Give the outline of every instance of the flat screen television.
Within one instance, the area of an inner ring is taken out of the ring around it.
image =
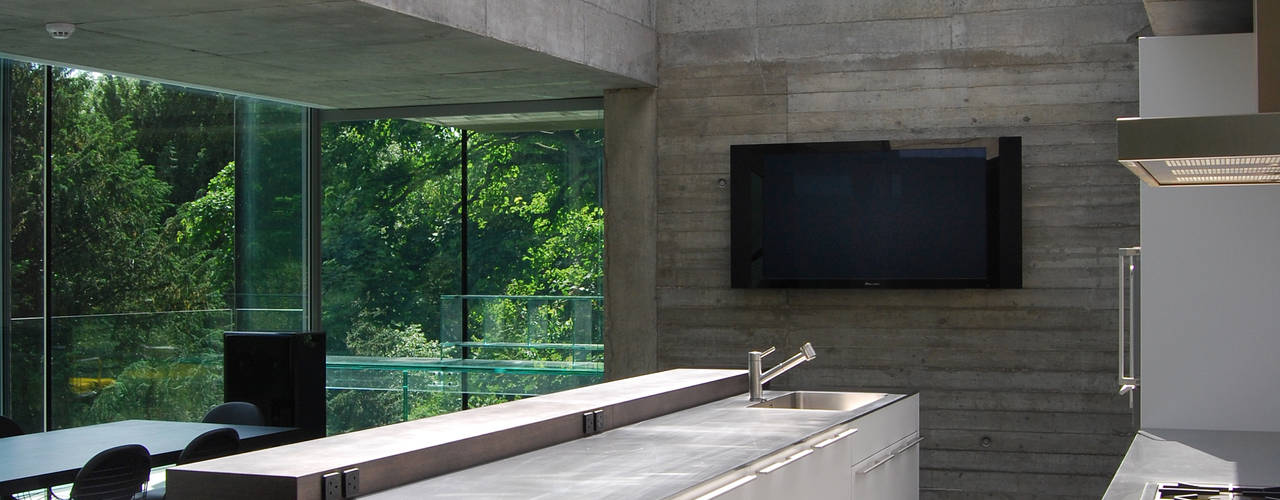
[[[735,288],[1021,288],[1021,137],[979,139],[731,145],[731,285]]]

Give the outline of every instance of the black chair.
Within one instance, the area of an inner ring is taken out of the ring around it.
[[[221,428],[208,431],[196,437],[186,445],[175,463],[179,465],[212,459],[235,454],[239,449],[239,437],[237,432],[230,428]],[[155,486],[148,490],[145,499],[150,500],[158,500],[166,498],[166,486]]]
[[[260,410],[256,405],[246,402],[228,402],[219,405],[210,410],[205,416],[202,421],[206,423],[214,423],[236,425],[265,425],[265,418]]]
[[[4,416],[0,416],[0,438],[22,435],[25,433],[16,422],[9,418]]]
[[[77,474],[70,490],[70,498],[74,500],[130,500],[143,491],[143,487],[149,478],[151,466],[150,454],[144,446],[134,444],[115,447],[103,451],[91,458]]]
[[[176,462],[179,465],[217,458],[234,454],[239,450],[240,439],[237,431],[231,428],[220,428],[205,432],[195,438],[184,448]]]

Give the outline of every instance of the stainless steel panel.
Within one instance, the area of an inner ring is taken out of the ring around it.
[[[753,408],[769,408],[802,409],[840,411],[848,411],[882,399],[886,394],[880,393],[826,392],[818,391],[795,391],[749,406]]]
[[[1117,120],[1118,161],[1151,186],[1252,184],[1280,182],[1280,113],[1259,113],[1255,114],[1193,117],[1149,118],[1122,118]]]

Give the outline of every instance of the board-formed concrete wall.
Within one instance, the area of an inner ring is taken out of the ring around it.
[[[777,387],[921,392],[923,445],[921,485],[924,499],[1098,498],[1104,490],[1135,428],[1125,399],[1115,395],[1116,248],[1138,244],[1138,180],[1116,163],[1114,117],[1137,115],[1136,38],[1147,24],[1141,1],[1075,0],[658,0],[656,21],[659,34],[657,251],[658,367],[744,367],[747,350],[778,346],[775,363],[811,340],[820,357],[774,382]],[[729,144],[994,136],[1023,136],[1024,290],[738,290],[729,288],[729,188]]]

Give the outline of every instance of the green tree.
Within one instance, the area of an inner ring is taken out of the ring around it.
[[[183,419],[198,417],[207,403],[216,402],[219,373],[217,332],[228,325],[210,323],[206,315],[166,312],[226,307],[230,270],[224,268],[230,261],[230,240],[205,237],[198,229],[229,222],[230,217],[200,219],[214,215],[207,205],[226,195],[230,170],[211,187],[204,184],[208,179],[184,179],[184,183],[198,182],[201,188],[184,194],[183,203],[199,195],[206,204],[174,204],[172,186],[142,154],[136,120],[148,115],[179,117],[188,113],[175,107],[165,111],[162,98],[176,91],[129,80],[62,69],[54,71],[51,200],[49,207],[50,310],[59,362],[53,363],[54,421],[60,427],[133,417]],[[212,187],[213,197],[201,196]]]

